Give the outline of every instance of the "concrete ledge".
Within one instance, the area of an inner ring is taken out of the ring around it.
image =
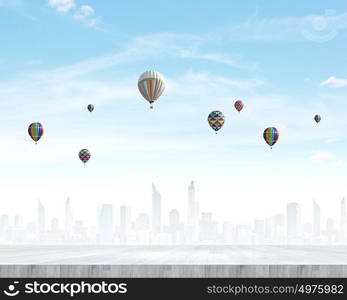
[[[184,278],[221,278],[226,277],[239,278],[256,277],[260,278],[273,277],[281,278],[288,277],[296,277],[300,278],[307,277],[330,277],[347,278],[347,265],[0,265],[0,278],[12,277],[15,278],[25,277],[34,278],[46,278],[50,277],[55,278],[73,277],[78,278],[110,278],[114,277],[119,278],[171,278],[175,277]]]

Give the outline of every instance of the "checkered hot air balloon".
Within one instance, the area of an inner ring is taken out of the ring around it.
[[[234,104],[235,109],[240,113],[240,112],[243,108],[244,107],[244,103],[240,100],[237,100]]]
[[[165,80],[164,78],[159,72],[155,71],[145,71],[140,77],[138,81],[138,88],[143,97],[150,103],[150,108],[153,108],[153,102],[157,100],[163,93],[165,89]]]
[[[37,142],[42,136],[44,132],[44,130],[42,124],[38,122],[33,122],[35,123],[31,123],[28,128],[28,132],[31,138],[37,143]]]
[[[82,149],[83,150],[80,150],[79,154],[79,158],[85,165],[88,162],[91,156],[91,155],[88,149]]]
[[[267,144],[272,148],[273,145],[277,142],[279,138],[279,134],[278,130],[274,127],[269,127],[264,130],[263,136]]]
[[[225,122],[225,118],[222,112],[217,110],[211,112],[208,117],[208,122],[212,129],[217,133],[217,131],[221,129]]]

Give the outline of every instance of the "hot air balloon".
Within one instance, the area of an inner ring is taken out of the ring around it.
[[[85,164],[87,163],[91,156],[91,155],[88,149],[82,149],[81,151],[80,149],[79,156],[80,160]]]
[[[263,136],[267,144],[272,148],[272,147],[277,141],[279,137],[279,133],[277,129],[274,127],[269,127],[264,130]]]
[[[90,113],[91,112],[94,110],[94,105],[93,104],[89,104],[87,107]]]
[[[164,78],[159,72],[155,71],[146,71],[139,77],[138,84],[138,88],[143,97],[150,103],[150,108],[153,108],[153,102],[155,101],[161,96],[165,89],[165,80]]]
[[[225,122],[225,118],[222,112],[218,111],[213,111],[209,114],[208,118],[208,122],[212,129],[215,130],[215,131],[217,135],[217,131],[221,129]]]
[[[315,115],[314,120],[317,122],[315,123],[319,123],[321,120],[321,116],[319,115]]]
[[[244,103],[240,100],[237,100],[234,104],[234,106],[239,113],[240,113],[240,112],[243,108],[244,107]]]
[[[30,136],[35,142],[36,145],[37,143],[37,142],[42,136],[44,132],[44,130],[42,124],[38,122],[33,122],[35,123],[31,123],[28,128],[28,132]]]

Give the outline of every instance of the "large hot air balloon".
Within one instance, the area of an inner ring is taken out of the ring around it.
[[[28,132],[31,138],[37,143],[37,142],[42,136],[44,132],[44,130],[42,124],[38,122],[33,122],[35,123],[31,123],[28,128]]]
[[[143,97],[150,103],[150,108],[154,108],[153,107],[152,103],[158,99],[161,96],[165,89],[165,80],[164,78],[159,72],[155,71],[146,71],[139,77],[138,84],[138,88]]]
[[[244,104],[241,100],[237,100],[234,104],[234,106],[239,113],[243,108],[244,106]]]
[[[213,111],[209,114],[208,118],[208,122],[212,129],[217,133],[217,131],[221,129],[225,122],[225,118],[222,112],[218,111]]]
[[[317,114],[316,116],[315,114],[314,120],[317,122],[315,123],[319,123],[321,120],[321,116]]]
[[[91,112],[94,110],[94,105],[93,104],[89,104],[87,107],[90,113]]]
[[[277,141],[279,137],[279,133],[277,129],[274,127],[269,127],[264,130],[263,136],[267,144],[272,148],[272,147]]]
[[[79,156],[80,160],[85,164],[87,163],[91,156],[91,155],[88,149],[82,149],[81,151],[80,149]]]

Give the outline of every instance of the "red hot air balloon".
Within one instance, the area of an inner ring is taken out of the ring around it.
[[[240,112],[243,108],[244,107],[244,103],[240,100],[237,100],[234,104],[234,106],[239,113],[240,113]]]

